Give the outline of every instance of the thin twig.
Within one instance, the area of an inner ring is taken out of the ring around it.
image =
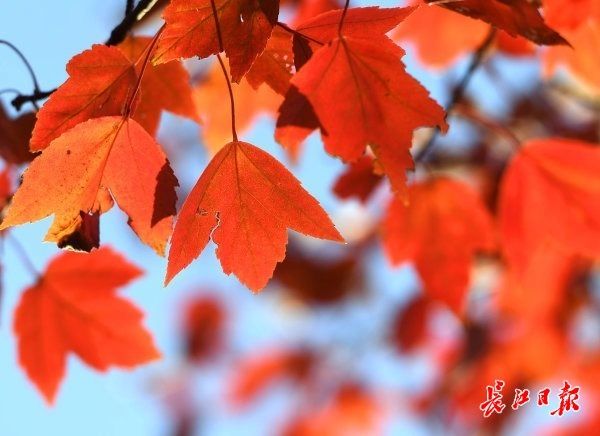
[[[161,33],[165,28],[164,24],[157,32],[152,40],[148,45],[145,50],[147,51],[144,57],[142,67],[138,76],[137,81],[135,85],[134,90],[130,98],[127,102],[125,107],[124,116],[129,117],[133,104],[138,93],[140,88],[141,83],[152,53]]]
[[[457,104],[461,102],[468,87],[477,70],[481,65],[489,49],[494,41],[496,34],[496,29],[492,27],[486,37],[474,53],[468,66],[462,78],[453,91],[449,102],[446,107],[447,115],[451,112]],[[433,146],[440,133],[440,129],[436,128],[429,139],[414,157],[417,162],[424,160],[426,156]]]
[[[24,55],[15,45],[8,41],[4,40],[0,40],[0,44],[6,45],[14,52],[18,55],[28,70],[32,80],[34,87],[34,92],[40,91],[39,83],[36,76],[34,71],[31,65],[27,59]]]
[[[14,88],[8,88],[0,90],[0,95],[6,94],[7,93],[11,93],[15,94],[20,95],[20,91]]]
[[[117,45],[123,41],[136,23],[140,20],[154,7],[158,0],[140,0],[138,3],[111,32],[110,37],[105,41],[105,45]],[[37,108],[37,102],[48,98],[57,88],[46,91],[41,91],[37,86],[32,94],[21,94],[14,98],[11,103],[16,110],[20,110],[25,103],[33,103]]]
[[[238,141],[238,138],[236,128],[235,104],[234,96],[232,86],[227,70],[223,61],[219,53],[216,55],[224,75],[226,80],[230,99],[231,115],[231,122],[232,136],[234,141]]]
[[[41,100],[48,98],[51,94],[55,92],[57,88],[47,91],[38,91],[28,95],[20,94],[14,98],[11,102],[12,106],[18,111],[22,108],[23,105],[27,103],[31,103],[35,106],[37,106],[37,102]]]
[[[338,34],[341,38],[342,35],[342,31],[343,25],[344,24],[347,12],[347,11],[349,7],[350,0],[346,0],[345,3],[341,18],[340,19],[339,25],[338,28]]]
[[[521,145],[521,140],[516,136],[514,132],[507,127],[493,121],[476,111],[465,105],[458,104],[455,108],[455,112],[456,116],[473,121],[488,130],[495,133],[499,136],[503,137],[512,145],[515,150],[519,149]]]
[[[318,45],[324,45],[324,43],[309,36],[297,30],[295,30],[290,27],[285,23],[281,22],[278,22],[275,24],[293,35],[297,35],[314,43]]]
[[[125,13],[125,17],[130,14],[133,10],[135,5],[134,4],[134,0],[127,0],[126,2]]]

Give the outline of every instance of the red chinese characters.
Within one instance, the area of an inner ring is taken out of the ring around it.
[[[507,405],[503,403],[503,394],[501,392],[505,385],[504,380],[495,380],[495,384],[486,386],[486,399],[481,403],[479,407],[485,418],[489,418],[493,413],[502,414]],[[577,402],[579,395],[580,388],[577,386],[572,386],[568,381],[564,381],[564,384],[558,395],[559,405],[557,409],[554,410],[549,414],[561,416],[566,412],[579,410],[580,406]],[[514,411],[518,409],[531,401],[530,390],[526,389],[515,388],[515,391],[511,407]],[[549,406],[550,387],[538,391],[537,400],[537,406]]]

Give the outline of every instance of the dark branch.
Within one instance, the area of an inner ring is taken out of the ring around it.
[[[121,22],[113,29],[109,38],[105,43],[107,45],[117,45],[123,41],[136,22],[140,20],[143,16],[147,14],[157,1],[158,0],[140,0],[133,10],[125,16]]]
[[[139,20],[143,18],[154,6],[157,2],[157,0],[140,0],[138,3],[111,32],[110,37],[106,40],[105,44],[110,46],[119,44],[124,40],[129,32]],[[35,105],[39,101],[48,98],[56,89],[45,91],[35,89],[33,93],[28,95],[19,95],[12,100],[11,103],[16,110],[20,110],[23,105],[27,103],[31,103]]]
[[[125,16],[129,15],[133,10],[135,5],[134,2],[134,0],[126,0]]]
[[[52,93],[56,91],[56,88],[48,91],[36,91],[31,94],[27,95],[23,95],[21,94],[15,97],[11,102],[12,105],[18,112],[24,104],[29,103],[35,104],[39,101],[48,98]]]
[[[37,78],[33,69],[31,65],[23,53],[14,45],[8,41],[4,40],[0,40],[0,45],[5,45],[11,49],[14,53],[18,55],[27,69],[31,77],[34,87],[34,91],[39,91],[39,84]]]
[[[484,40],[479,46],[473,55],[466,71],[460,81],[453,90],[450,100],[446,107],[447,114],[450,114],[457,104],[461,102],[470,83],[475,73],[481,65],[489,49],[494,41],[496,34],[496,29],[492,27]],[[439,128],[436,128],[427,142],[419,151],[415,156],[415,161],[422,161],[426,156],[433,146],[440,133]]]

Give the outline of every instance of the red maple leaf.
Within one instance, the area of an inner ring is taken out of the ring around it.
[[[166,284],[200,254],[211,239],[217,244],[217,255],[226,274],[234,273],[246,286],[255,291],[262,289],[272,275],[276,264],[284,259],[287,240],[287,228],[319,238],[337,241],[344,241],[317,201],[306,192],[292,174],[271,156],[253,145],[243,142],[235,141],[226,145],[210,162],[182,207],[173,233],[167,270]]]
[[[141,275],[142,271],[109,248],[103,248],[90,254],[66,252],[53,259],[37,282],[23,293],[15,313],[14,330],[17,337],[19,362],[29,377],[49,403],[53,402],[66,370],[66,358],[72,352],[97,371],[105,371],[111,367],[132,368],[161,357],[150,334],[141,325],[143,314],[135,305],[116,295],[116,288],[125,285]]]
[[[413,261],[417,270],[430,297],[444,302],[457,313],[461,313],[469,280],[470,267],[474,254],[479,251],[492,250],[494,246],[494,235],[491,217],[483,204],[474,192],[467,185],[445,178],[437,178],[409,186],[410,205],[406,206],[400,199],[394,199],[390,205],[383,224],[383,243],[391,263],[395,265],[407,261]]]

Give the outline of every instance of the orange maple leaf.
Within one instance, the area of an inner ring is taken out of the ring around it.
[[[273,31],[263,52],[256,60],[245,77],[255,90],[264,82],[279,94],[285,95],[289,87],[289,82],[293,74],[294,58],[292,50],[292,37],[289,32],[281,28],[277,27]]]
[[[489,25],[480,21],[453,12],[443,8],[421,6],[403,22],[399,26],[393,33],[393,39],[402,42],[410,42],[414,44],[418,58],[423,64],[437,68],[445,68],[462,56],[474,51],[484,40],[489,30]],[[435,32],[430,31],[434,28]]]
[[[18,165],[30,162],[34,156],[29,150],[29,141],[35,122],[35,113],[26,113],[14,119],[9,116],[1,101],[0,103],[0,157],[8,163]]]
[[[301,414],[289,423],[283,432],[283,436],[318,436],[325,435],[332,436],[365,435],[373,436],[382,434],[387,410],[380,400],[360,386],[352,383],[346,383],[340,387],[334,397],[330,399],[328,403],[319,408],[313,406],[310,412]]]
[[[348,165],[344,172],[339,176],[334,185],[333,191],[339,199],[349,199],[355,197],[365,204],[369,198],[380,184],[382,177],[373,171],[374,161],[370,156],[366,155],[360,158],[356,161]]]
[[[230,403],[236,407],[248,405],[267,389],[277,382],[289,379],[300,384],[310,376],[316,362],[316,356],[306,349],[283,349],[263,350],[245,357],[237,363],[235,375],[230,382],[228,395]]]
[[[473,18],[484,21],[507,32],[513,36],[520,35],[539,45],[547,45],[568,44],[562,36],[546,25],[543,18],[535,5],[527,0],[423,0],[427,4],[440,6]]]
[[[592,87],[596,94],[600,94],[600,74],[598,73],[600,69],[600,16],[597,20],[591,20],[580,25],[577,29],[566,31],[565,34],[572,47],[552,47],[546,52],[544,60],[544,71],[546,75],[552,74],[561,66],[566,66],[569,72],[589,86]]]
[[[477,195],[467,185],[445,178],[435,178],[409,187],[410,205],[406,206],[400,199],[394,199],[390,205],[383,224],[383,244],[391,263],[395,265],[407,261],[413,261],[430,297],[444,302],[457,313],[462,313],[464,298],[467,289],[472,258],[477,251],[488,251],[494,249],[494,235],[491,216]]]
[[[133,114],[133,118],[144,127],[147,132],[154,136],[158,127],[162,110],[193,120],[198,122],[198,117],[192,96],[192,89],[188,72],[180,62],[171,62],[165,65],[147,65],[140,85],[140,100]],[[138,62],[152,42],[152,37],[129,37],[117,47],[125,54],[132,63],[136,64],[136,70],[139,77],[144,62]]]
[[[351,8],[346,11],[343,26],[343,35],[358,38],[370,38],[384,35],[393,29],[415,11],[414,7],[381,8],[377,6],[371,7]],[[308,19],[299,24],[296,28],[295,38],[306,38],[312,46],[318,46],[317,42],[324,44],[338,37],[339,26],[343,13],[343,9],[328,11]]]
[[[377,36],[369,39],[342,36],[316,51],[310,60],[294,77],[291,82],[309,101],[321,125],[321,133],[327,152],[350,162],[357,160],[369,144],[377,159],[377,165],[389,178],[395,192],[405,192],[406,171],[413,168],[413,162],[409,150],[411,146],[413,130],[427,126],[438,126],[444,131],[447,127],[444,118],[444,110],[430,98],[426,89],[406,72],[400,60],[405,52],[385,36]]]
[[[502,180],[499,202],[499,226],[505,256],[511,267],[520,272],[530,268],[533,256],[539,249],[552,250],[565,256],[572,255],[595,257],[600,256],[600,219],[600,150],[597,145],[571,140],[554,138],[527,142],[513,159],[506,171]]]
[[[279,0],[172,0],[163,13],[163,17],[166,23],[166,27],[159,40],[154,62],[162,63],[181,58],[190,58],[196,56],[203,58],[224,51],[229,59],[231,67],[231,75],[234,82],[239,82],[255,60],[264,50],[273,28],[277,21],[279,6]]]
[[[170,233],[175,209],[177,181],[163,152],[155,141],[135,120],[118,117],[101,117],[81,123],[56,139],[32,163],[24,175],[23,183],[13,198],[0,229],[42,219],[54,213],[55,219],[46,237],[50,241],[59,241],[81,224],[82,215],[106,211],[112,202],[107,191],[111,193],[119,206],[129,216],[129,223],[140,239],[162,255]]]
[[[318,202],[305,191],[293,175],[282,165],[268,154],[253,145],[243,142],[235,141],[228,144],[212,159],[183,205],[174,230],[169,254],[166,280],[166,284],[200,254],[211,239],[217,244],[217,255],[226,274],[234,273],[246,286],[255,291],[262,289],[272,275],[276,264],[284,259],[287,240],[287,228],[319,238],[340,241],[344,241]]]
[[[396,313],[392,323],[391,334],[391,341],[398,351],[402,353],[407,353],[412,351],[426,341],[429,333],[427,322],[434,306],[431,299],[424,295],[418,295]]]
[[[14,324],[14,330],[17,337],[19,362],[31,380],[41,392],[49,403],[53,402],[66,370],[66,358],[72,352],[86,363],[98,371],[105,371],[112,366],[131,368],[159,358],[160,354],[156,348],[150,333],[140,324],[144,314],[131,303],[116,295],[116,288],[125,285],[141,275],[142,271],[109,248],[102,248],[90,254],[64,252],[50,262],[45,272],[34,285],[25,290],[16,309]]]
[[[581,25],[590,20],[600,20],[600,3],[596,0],[544,0],[543,5],[545,20],[551,25],[559,29],[570,30],[575,30]]]
[[[51,96],[38,113],[29,148],[33,151],[42,150],[53,140],[76,125],[89,119],[104,116],[120,115],[129,96],[130,97],[137,79],[135,67],[118,48],[101,45],[95,45],[91,48],[73,57],[67,65],[68,78]]]
[[[132,117],[140,123],[150,134],[155,135],[161,111],[165,110],[193,119],[197,119],[191,97],[191,89],[187,73],[180,64],[174,63],[168,66],[158,66],[146,65],[147,50],[151,49],[152,38],[129,38],[119,47],[109,47],[102,45],[97,45],[73,57],[67,65],[68,78],[51,96],[38,113],[30,145],[32,151],[42,150],[53,140],[79,123],[98,117],[123,115],[125,107],[130,106]],[[142,68],[145,72],[142,81],[138,83]],[[135,95],[136,101],[127,102]],[[136,95],[136,87],[142,88]]]

